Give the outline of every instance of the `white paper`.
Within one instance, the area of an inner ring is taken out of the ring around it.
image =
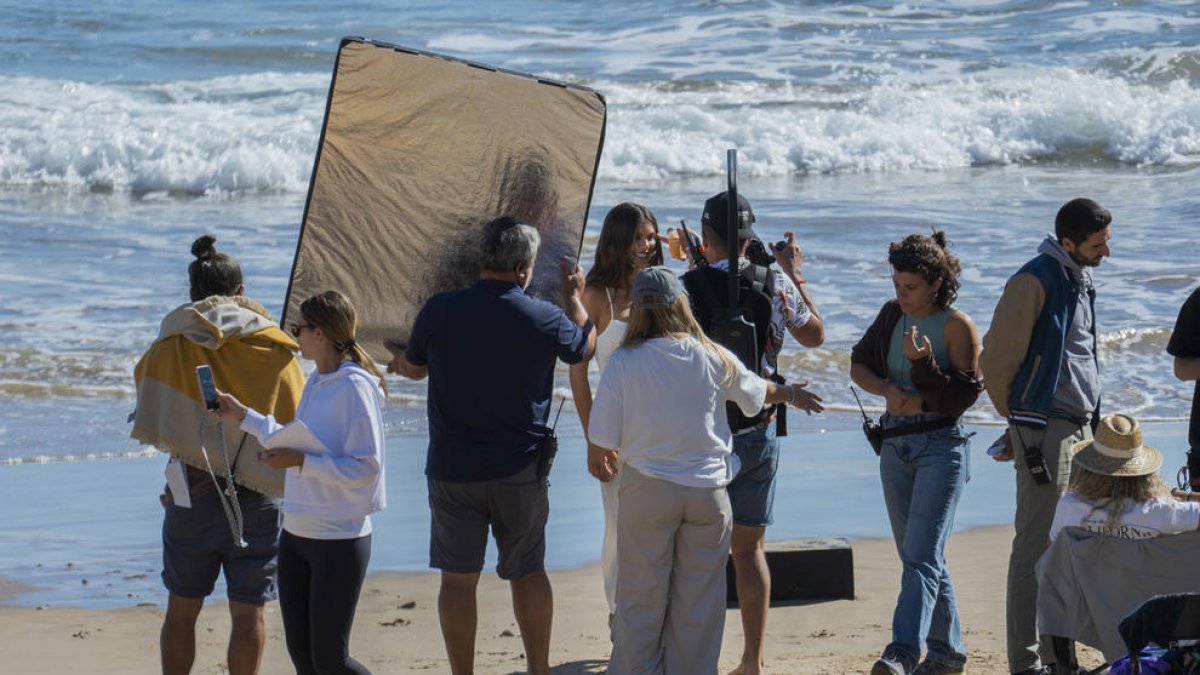
[[[166,466],[164,472],[174,505],[183,508],[191,508],[190,491],[188,486],[184,463],[178,458],[172,457]]]
[[[263,440],[262,445],[267,448],[289,448],[309,454],[317,454],[329,452],[319,439],[315,437],[307,426],[302,421],[297,419],[286,425],[278,431]]]

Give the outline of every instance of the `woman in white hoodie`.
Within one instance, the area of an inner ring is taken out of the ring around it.
[[[370,556],[372,528],[370,514],[385,507],[384,466],[384,437],[381,408],[385,398],[384,378],[370,357],[355,342],[356,317],[351,303],[337,291],[327,291],[308,299],[300,305],[301,322],[290,324],[303,356],[317,364],[307,383],[296,414],[325,448],[317,453],[287,448],[265,449],[259,460],[285,470],[283,521],[278,564],[280,606],[288,652],[299,675],[370,672],[349,655],[349,638],[359,594]],[[242,429],[263,441],[283,427],[273,417],[251,410],[229,394],[220,393],[218,415],[240,421]]]

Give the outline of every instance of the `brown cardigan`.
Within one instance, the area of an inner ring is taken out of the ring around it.
[[[983,384],[978,370],[970,372],[951,368],[942,371],[931,353],[927,358],[912,363],[911,378],[923,401],[922,407],[925,412],[939,413],[948,417],[957,418],[975,403],[983,389]],[[881,309],[873,323],[851,351],[851,364],[865,364],[875,375],[887,379],[887,355],[893,330],[903,314],[897,301],[889,300]]]

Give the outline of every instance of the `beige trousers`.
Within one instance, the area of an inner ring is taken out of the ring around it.
[[[1090,427],[1059,418],[1051,418],[1046,428],[1040,431],[1010,425],[1008,433],[1013,450],[1016,473],[1016,511],[1014,521],[1015,531],[1008,568],[1006,605],[1007,615],[1007,648],[1010,672],[1017,673],[1037,667],[1040,663],[1039,650],[1043,659],[1052,655],[1047,644],[1040,649],[1036,613],[1038,586],[1035,569],[1036,563],[1049,545],[1049,533],[1058,500],[1066,492],[1071,470],[1071,447],[1079,441],[1092,438]],[[1042,449],[1051,482],[1041,485],[1035,483],[1025,463],[1024,454],[1025,444],[1036,445]]]
[[[617,607],[613,631],[614,643],[608,675],[716,675],[726,612],[726,565],[730,548],[732,513],[726,489],[689,487],[646,476],[626,464],[620,474],[618,528],[619,573],[616,595]]]

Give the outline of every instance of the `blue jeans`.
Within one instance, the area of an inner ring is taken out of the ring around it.
[[[925,433],[893,437],[884,441],[880,459],[880,474],[884,497],[896,545],[903,567],[900,592],[893,618],[892,641],[883,654],[902,656],[906,662],[914,663],[920,659],[922,639],[926,642],[928,659],[955,666],[962,666],[966,660],[958,613],[944,555],[945,544],[952,528],[955,510],[969,475],[969,442],[958,425]],[[884,414],[880,422],[885,429],[935,418],[929,415],[893,416]]]

